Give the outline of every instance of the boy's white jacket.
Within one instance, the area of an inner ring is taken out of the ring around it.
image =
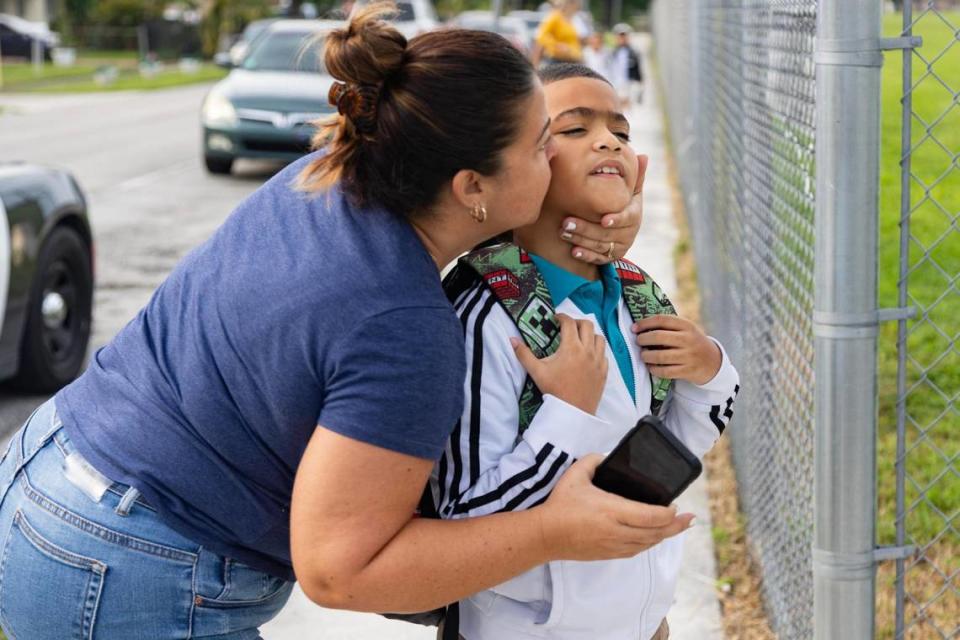
[[[443,519],[463,518],[530,508],[545,501],[559,478],[575,460],[589,453],[608,453],[650,408],[650,379],[631,330],[632,320],[624,303],[620,303],[619,324],[629,350],[636,382],[636,403],[631,399],[608,343],[609,374],[596,417],[583,412],[549,394],[523,436],[518,439],[519,399],[526,373],[514,354],[509,338],[521,336],[510,317],[483,284],[476,285],[454,302],[464,327],[467,364],[464,411],[430,480],[434,501]],[[682,551],[682,533],[631,559],[592,562],[558,561],[539,567],[460,603],[460,633],[468,640],[506,640],[547,637],[560,640],[646,640],[654,634],[672,604]],[[730,419],[740,379],[724,351],[721,368],[714,378],[702,387],[678,380],[661,416],[666,426],[700,459],[711,448]],[[556,309],[574,318],[593,320],[597,334],[602,331],[594,315],[585,315],[567,298]]]

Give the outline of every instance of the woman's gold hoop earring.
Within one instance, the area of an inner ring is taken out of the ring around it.
[[[471,211],[471,215],[477,223],[482,223],[486,220],[487,216],[487,210],[485,205],[479,203],[475,203]]]

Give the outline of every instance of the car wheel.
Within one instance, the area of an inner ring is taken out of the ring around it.
[[[213,156],[205,155],[205,164],[207,169],[210,173],[219,175],[226,174],[230,174],[234,160],[233,158],[224,158]]]
[[[93,292],[93,281],[90,254],[84,241],[77,232],[65,227],[58,227],[52,231],[41,249],[31,289],[26,325],[21,345],[19,371],[11,383],[18,388],[30,392],[51,393],[73,380],[83,365],[90,336]]]

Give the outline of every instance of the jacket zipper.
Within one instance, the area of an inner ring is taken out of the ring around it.
[[[640,409],[640,388],[636,383],[640,378],[640,374],[633,362],[633,357],[630,353],[630,345],[626,344],[627,340],[623,331],[623,327],[620,323],[620,307],[622,300],[617,303],[617,328],[620,329],[620,337],[623,338],[624,345],[627,350],[627,358],[630,362],[630,369],[633,373],[633,409]],[[615,361],[617,357],[615,353],[613,357]],[[627,315],[630,315],[630,311],[628,308]],[[630,316],[630,320],[633,321],[633,316]],[[603,330],[603,324],[599,327]],[[607,338],[608,344],[611,340]],[[627,386],[625,383],[623,386]]]
[[[642,639],[643,630],[646,625],[646,620],[648,616],[649,608],[652,599],[654,586],[654,575],[652,557],[653,548],[646,550],[648,584],[646,602],[641,610],[640,627],[638,634]]]

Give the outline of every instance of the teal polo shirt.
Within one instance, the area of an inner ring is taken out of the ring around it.
[[[568,298],[585,314],[592,314],[598,319],[605,337],[610,346],[625,384],[635,403],[636,399],[635,382],[631,357],[618,322],[618,308],[622,294],[620,279],[614,267],[610,264],[599,266],[601,278],[595,281],[591,281],[570,272],[538,256],[531,253],[530,256],[543,278],[546,285],[550,292],[554,308],[558,307],[562,301]]]

